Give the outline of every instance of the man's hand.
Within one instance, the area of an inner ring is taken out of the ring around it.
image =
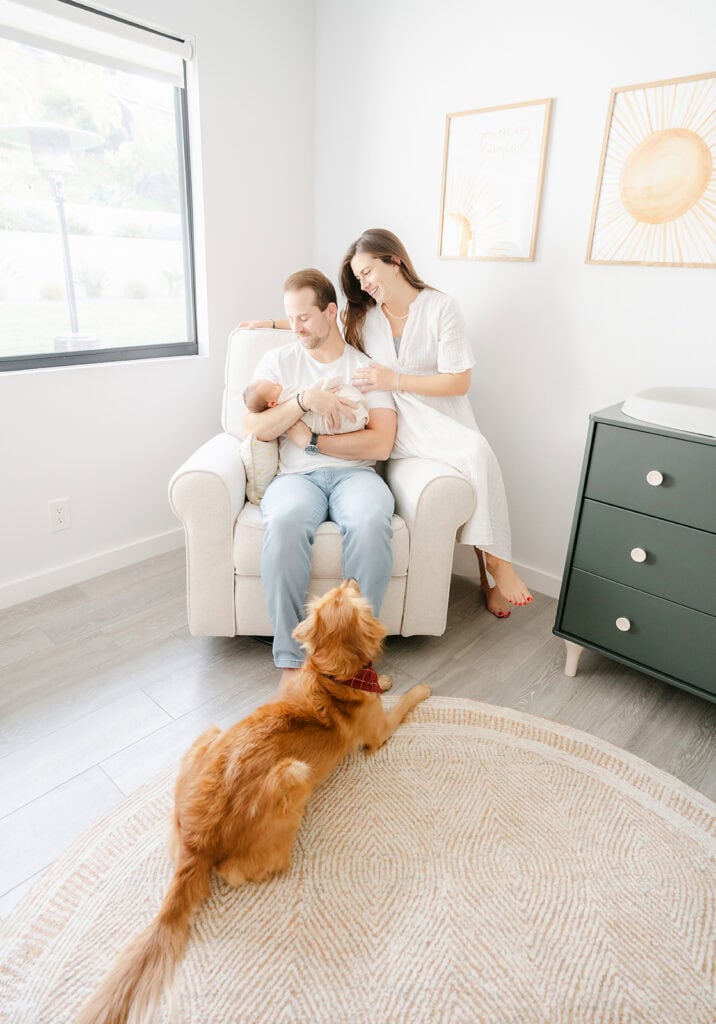
[[[398,388],[399,374],[390,368],[377,363],[371,363],[367,366],[360,367],[355,373],[352,382],[355,387],[363,393],[374,391],[383,391],[390,392]]]
[[[239,329],[243,328],[250,329],[265,329],[272,328],[275,322],[272,320],[243,320],[237,325]]]
[[[328,455],[339,459],[358,460],[383,460],[388,458],[394,445],[397,426],[397,415],[394,409],[378,408],[370,411],[369,420],[364,430],[356,430],[340,434],[322,434],[320,440],[322,455]]]
[[[351,422],[355,422],[356,418],[352,411],[357,407],[357,403],[349,399],[338,397],[335,393],[337,387],[326,389],[316,387],[303,391],[301,398],[302,404],[310,411],[326,416],[328,424],[330,430],[337,430],[340,426],[341,416],[347,417]]]
[[[307,425],[301,420],[299,420],[286,431],[286,436],[293,444],[302,449],[305,449],[309,442],[311,437],[311,432]]]
[[[287,318],[271,319],[264,319],[242,320],[237,326],[238,329],[244,328],[249,329],[270,329],[291,330],[290,322]]]

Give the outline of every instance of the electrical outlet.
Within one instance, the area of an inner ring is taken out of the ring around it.
[[[70,503],[68,498],[53,500],[49,504],[50,527],[51,531],[59,531],[69,529],[71,525],[70,514]]]

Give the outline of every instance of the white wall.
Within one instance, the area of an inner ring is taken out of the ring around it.
[[[569,534],[589,412],[616,403],[632,391],[661,384],[716,385],[716,274],[714,270],[584,265],[610,88],[715,70],[716,10],[712,0],[687,0],[676,9],[669,0],[608,0],[587,6],[568,0],[506,0],[501,4],[459,0],[384,0],[354,4],[317,0],[316,263],[334,276],[346,246],[366,227],[387,226],[403,239],[423,279],[459,298],[477,357],[471,394],[478,421],[500,459],[510,500],[515,559],[533,585],[556,594]],[[535,263],[442,262],[436,257],[446,113],[548,97],[555,100]],[[473,572],[473,559],[463,550],[456,567]]]
[[[196,39],[201,109],[201,175],[195,181],[203,213],[197,233],[200,244],[200,329],[203,357],[46,370],[0,375],[0,607],[183,543],[166,500],[166,481],[187,455],[219,429],[219,404],[227,332],[240,317],[281,309],[281,280],[297,267],[312,262],[334,276],[345,246],[367,226],[389,226],[404,239],[422,277],[460,299],[478,360],[471,394],[479,422],[500,458],[511,503],[515,559],[542,590],[554,592],[562,570],[589,412],[620,400],[632,390],[663,383],[716,384],[715,272],[706,270],[586,266],[584,258],[610,88],[712,70],[716,27],[713,0],[685,0],[678,12],[665,0],[605,1],[588,9],[565,0],[507,0],[501,5],[465,0],[368,0],[361,4],[324,0],[116,0],[113,10]],[[528,264],[449,262],[436,259],[445,113],[549,96],[555,100],[536,263]],[[47,502],[65,496],[72,500],[72,530],[49,533]],[[474,563],[466,557],[455,564],[470,572]]]
[[[0,608],[183,543],[183,535],[167,504],[166,489],[171,474],[192,451],[219,430],[220,400],[227,334],[240,317],[281,306],[281,282],[290,271],[311,261],[313,253],[313,152],[315,47],[314,0],[211,0],[201,5],[190,0],[117,0],[112,11],[195,39],[202,120],[194,122],[194,155],[202,161],[193,169],[198,205],[199,303],[200,357],[49,369],[0,375]],[[49,533],[48,500],[68,497],[71,503],[72,527],[67,532]]]

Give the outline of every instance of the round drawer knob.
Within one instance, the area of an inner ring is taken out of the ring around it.
[[[631,623],[629,619],[625,617],[620,617],[616,619],[616,626],[620,631],[625,632],[629,631],[631,628]]]
[[[634,562],[641,563],[645,562],[647,558],[647,553],[644,549],[639,547],[636,547],[630,551],[630,557]]]
[[[660,471],[656,470],[652,470],[647,473],[646,478],[647,483],[652,486],[660,486],[663,482],[663,475]]]

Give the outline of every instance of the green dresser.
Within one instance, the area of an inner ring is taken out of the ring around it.
[[[567,641],[567,675],[575,675],[581,649],[589,647],[641,671],[716,702],[716,439],[647,423],[624,416],[619,405],[591,415],[580,487],[553,633]]]

